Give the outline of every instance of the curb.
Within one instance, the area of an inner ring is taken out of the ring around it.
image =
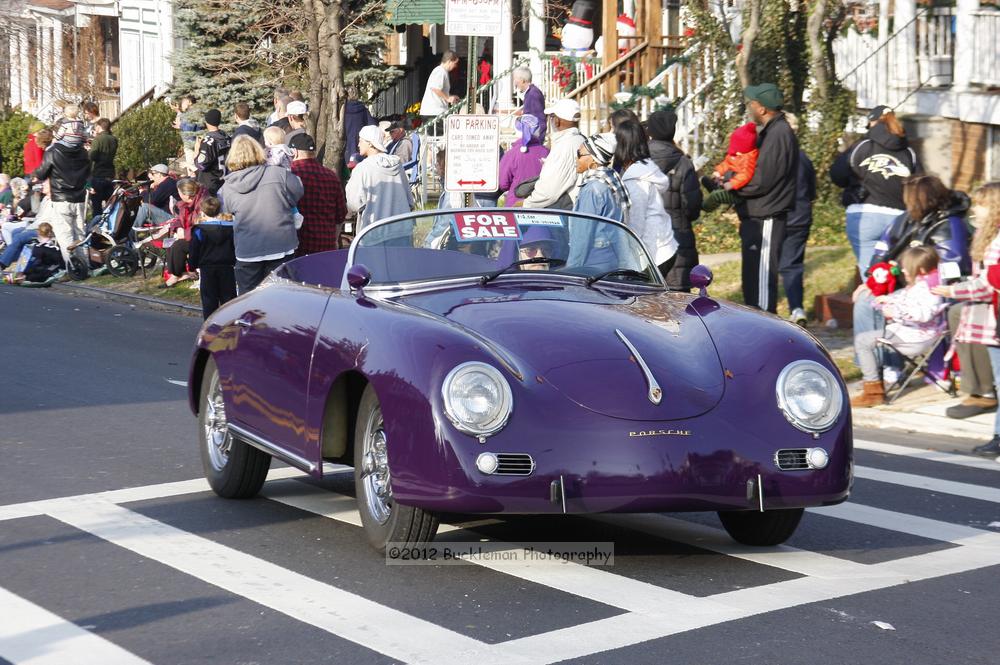
[[[94,298],[134,305],[141,305],[154,310],[170,312],[195,317],[202,316],[202,311],[199,307],[138,294],[123,293],[117,291],[67,282],[53,284],[52,288],[57,291],[63,291]]]
[[[987,441],[993,436],[993,428],[984,424],[962,420],[910,412],[901,412],[881,411],[877,408],[852,410],[853,426],[880,429],[891,429],[910,433],[927,434],[959,438],[966,438]]]

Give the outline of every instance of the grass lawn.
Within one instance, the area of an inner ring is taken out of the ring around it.
[[[184,281],[169,289],[162,289],[158,287],[164,283],[159,270],[153,270],[147,279],[143,279],[141,272],[130,278],[121,278],[106,274],[90,278],[80,283],[84,285],[107,289],[124,293],[138,294],[200,307],[201,303],[199,291],[191,289],[192,281]]]

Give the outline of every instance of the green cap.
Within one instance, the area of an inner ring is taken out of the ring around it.
[[[782,108],[783,104],[783,95],[776,85],[769,83],[749,86],[744,90],[744,95],[746,99],[756,101],[768,109],[773,110],[778,110]]]

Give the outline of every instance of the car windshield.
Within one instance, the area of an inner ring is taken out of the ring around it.
[[[352,248],[351,265],[363,264],[370,272],[372,286],[476,276],[494,280],[497,272],[535,276],[546,273],[594,278],[604,276],[602,282],[661,285],[660,277],[639,240],[625,227],[603,219],[561,211],[542,211],[471,209],[419,213],[373,225],[358,235]]]

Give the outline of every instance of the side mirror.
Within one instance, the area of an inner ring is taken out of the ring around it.
[[[362,264],[356,264],[349,269],[347,273],[347,281],[352,292],[361,292],[363,288],[369,284],[371,280],[371,274],[368,268]]]
[[[707,287],[712,283],[714,276],[712,270],[703,264],[699,264],[692,269],[690,275],[690,282],[692,286],[699,289],[701,297],[708,297]]]

